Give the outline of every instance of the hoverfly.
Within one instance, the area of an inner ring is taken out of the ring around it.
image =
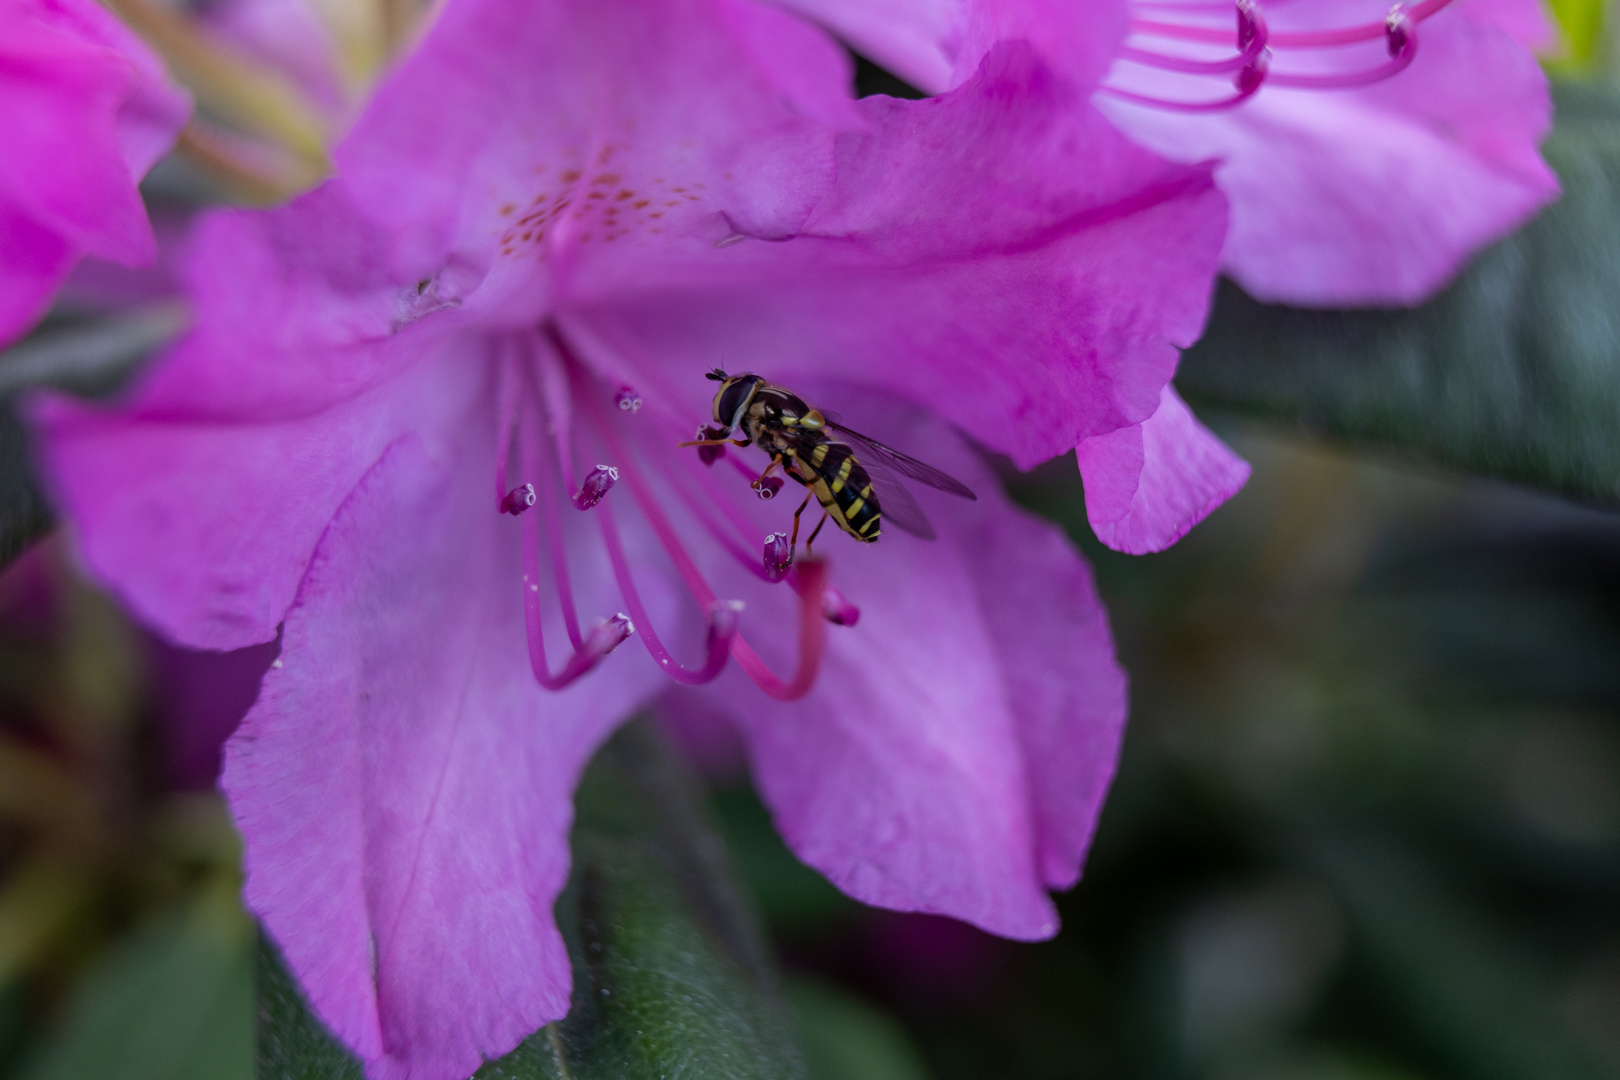
[[[772,478],[777,469],[810,490],[794,514],[790,552],[796,547],[801,515],[815,497],[824,514],[807,540],[807,552],[829,517],[852,538],[865,544],[878,540],[885,521],[915,536],[934,540],[936,533],[916,501],[894,474],[898,473],[927,486],[973,501],[977,496],[963,484],[940,471],[839,424],[790,391],[755,374],[729,376],[718,367],[705,376],[721,384],[713,400],[712,417],[715,425],[702,431],[699,439],[681,446],[755,445],[771,456],[771,463],[751,485],[757,492],[773,492]]]

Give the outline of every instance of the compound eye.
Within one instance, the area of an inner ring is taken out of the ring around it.
[[[755,386],[756,379],[752,377],[738,377],[728,381],[716,395],[714,405],[714,418],[716,422],[729,428],[737,426],[741,419],[741,414]]]

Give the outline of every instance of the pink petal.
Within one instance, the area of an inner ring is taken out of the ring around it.
[[[744,0],[671,0],[651,5],[621,0],[572,0],[545,4],[470,0],[445,7],[428,38],[385,84],[335,156],[354,204],[414,240],[421,276],[431,276],[450,256],[483,279],[484,291],[468,305],[516,322],[537,318],[564,296],[663,271],[659,254],[672,247],[709,251],[728,231],[720,214],[747,228],[782,234],[800,224],[831,175],[833,125],[856,126],[847,60],[827,37],[784,14]]]
[[[364,1058],[372,1080],[457,1080],[569,1009],[571,967],[551,910],[567,874],[572,791],[595,746],[660,680],[653,666],[626,649],[569,691],[547,695],[533,681],[526,654],[517,522],[494,512],[486,491],[494,416],[485,414],[448,453],[407,435],[382,455],[332,520],[285,624],[280,666],[268,673],[260,699],[228,746],[224,786],[246,841],[247,899],[284,950],[315,1007],[337,1035]]]
[[[485,340],[456,341],[455,298],[420,289],[397,265],[396,245],[388,234],[357,215],[341,187],[330,185],[282,209],[258,215],[232,211],[210,215],[198,225],[184,275],[197,320],[191,334],[149,371],[129,399],[113,410],[48,398],[34,411],[46,479],[58,505],[74,524],[78,546],[90,569],[151,625],[181,645],[233,649],[272,639],[330,516],[383,450],[405,432],[446,431],[478,396],[488,393]],[[452,363],[426,362],[450,350]]]
[[[1143,107],[1100,96],[1104,109],[1132,138],[1174,160],[1191,163],[1220,158],[1217,181],[1233,202],[1232,228],[1223,257],[1224,268],[1260,298],[1308,305],[1414,304],[1442,285],[1482,246],[1519,226],[1558,192],[1557,181],[1536,151],[1551,121],[1546,81],[1528,50],[1547,45],[1552,29],[1536,0],[1460,0],[1419,27],[1419,58],[1400,76],[1364,89],[1321,92],[1269,86],[1234,112],[1193,114]],[[1113,5],[967,0],[776,0],[834,30],[857,49],[931,93],[962,85],[982,52],[997,39],[1028,40],[1043,60],[1079,86],[1094,86],[1121,41],[1124,18]],[[1389,9],[1381,0],[1294,0],[1265,7],[1272,31],[1378,23]],[[1122,63],[1109,81],[1173,100],[1209,100],[1231,88]],[[1278,50],[1273,70],[1374,67],[1385,59],[1381,40],[1357,50]]]
[[[98,579],[109,584],[142,619],[181,645],[228,650],[272,639],[333,513],[386,447],[410,430],[429,434],[449,428],[487,388],[482,364],[422,364],[406,375],[316,415],[233,424],[182,416],[175,418],[105,410],[56,396],[38,402],[34,412],[47,482],[59,508],[73,524],[81,556]],[[244,381],[251,382],[253,368],[243,368]]]
[[[197,321],[188,338],[154,367],[125,408],[129,414],[162,421],[259,422],[304,418],[368,391],[409,367],[454,332],[459,283],[452,272],[424,277],[405,265],[396,234],[364,217],[342,184],[332,183],[270,212],[220,211],[203,216],[195,228],[181,275]]]
[[[0,146],[0,236],[5,242],[7,296],[0,303],[0,341],[23,331],[78,256],[87,252],[128,264],[149,263],[156,250],[135,183],[168,146],[189,113],[188,99],[164,79],[158,60],[104,10],[88,0],[14,0],[0,8]]]
[[[1245,484],[1250,467],[1197,420],[1168,383],[1163,389],[1159,409],[1145,422],[1081,441],[1076,451],[1084,486],[1088,518],[1098,538],[1110,548],[1134,555],[1167,549]]]
[[[189,96],[168,77],[162,60],[140,38],[93,0],[20,0],[23,7],[32,7],[37,20],[115,53],[134,70],[130,92],[120,105],[117,118],[119,144],[131,174],[138,180],[173,146],[177,132],[190,117],[191,103]]]
[[[1326,92],[1268,86],[1241,108],[1228,113],[1192,116],[1111,101],[1104,108],[1131,137],[1177,161],[1222,160],[1216,180],[1232,201],[1232,225],[1222,257],[1224,267],[1258,298],[1298,304],[1344,306],[1418,303],[1440,287],[1480,248],[1520,225],[1558,193],[1557,181],[1537,151],[1550,125],[1551,108],[1544,74],[1513,34],[1528,32],[1515,7],[1502,2],[1482,9],[1462,0],[1418,27],[1419,52],[1409,68],[1394,78],[1362,89]],[[1277,7],[1271,30],[1289,29],[1291,13],[1309,14],[1311,24],[1349,25],[1382,19],[1387,5],[1369,0],[1318,1]],[[1365,51],[1291,50],[1274,61],[1274,70],[1377,65],[1384,60],[1381,42]],[[1511,34],[1494,24],[1498,16],[1509,23]]]
[[[1177,351],[1200,331],[1225,217],[1206,169],[1174,167],[1122,140],[1071,86],[1052,76],[1024,49],[1001,53],[970,86],[940,103],[848,102],[847,73],[829,42],[781,15],[747,5],[688,1],[621,18],[615,6],[514,7],[498,0],[457,5],[382,93],[339,152],[344,201],[408,239],[394,256],[396,280],[458,278],[452,292],[465,317],[528,325],[551,314],[594,324],[611,347],[592,359],[678,401],[718,359],[769,356],[773,372],[842,370],[907,393],[920,384],[936,391],[931,404],[1026,465],[1152,413]],[[587,70],[574,43],[601,38]],[[487,77],[466,79],[470,54]],[[920,383],[913,375],[924,364],[938,375]]]
[[[78,258],[78,252],[61,234],[39,224],[0,197],[0,250],[5,254],[0,260],[0,346],[25,332],[39,316]]]
[[[1467,11],[1475,20],[1495,26],[1525,48],[1541,55],[1560,47],[1560,31],[1550,14],[1548,7],[1534,0],[1468,0]]]
[[[1071,3],[1066,0],[998,0],[993,4],[970,0],[774,0],[779,4],[827,27],[857,50],[925,92],[941,93],[969,80],[987,52],[999,41],[1027,40],[1041,57],[1081,87],[1092,87],[1107,69],[1125,35],[1128,11],[1124,2]]]
[[[1179,352],[1201,332],[1224,223],[1223,204],[1205,169],[1175,166],[1134,147],[1021,45],[992,50],[974,81],[946,96],[919,103],[872,98],[861,103],[873,131],[840,139],[836,187],[792,238],[743,239],[691,261],[685,273],[591,305],[585,314],[673,400],[716,363],[759,371],[788,384],[830,374],[917,400],[1026,467],[1068,449],[1082,438],[1143,420],[1154,412]]]
[[[1016,715],[1036,829],[1038,867],[1043,884],[1065,890],[1077,882],[1116,768],[1127,711],[1126,676],[1116,662],[1106,612],[1097,594],[1090,569],[1059,528],[1009,507],[998,512],[990,507],[956,541],[971,556],[971,570],[983,617],[996,649],[1007,699]]]
[[[147,620],[181,644],[235,648],[272,638],[329,516],[378,454],[405,430],[436,430],[484,386],[481,365],[421,363],[443,349],[486,351],[453,335],[499,304],[502,288],[533,285],[529,263],[484,290],[491,234],[464,256],[450,248],[467,199],[493,220],[500,202],[483,183],[521,166],[523,183],[533,182],[527,140],[512,131],[576,98],[580,81],[602,77],[545,10],[528,4],[471,1],[448,12],[402,76],[390,84],[344,150],[352,174],[272,213],[216,213],[200,224],[185,276],[199,318],[193,334],[156,367],[122,410],[110,414],[58,401],[39,410],[45,460],[59,504],[75,522],[86,562]],[[658,113],[643,169],[681,154],[689,123],[709,133],[707,169],[731,168],[764,193],[776,174],[749,174],[745,155],[762,151],[753,137],[778,125],[791,136],[808,124],[790,105],[826,111],[848,106],[842,62],[829,42],[780,13],[723,2],[669,6],[667,23],[626,15],[606,56],[652,72],[641,103],[681,111],[659,94],[695,86],[707,95],[679,118]],[[795,72],[749,78],[738,54],[778,46],[803,60]],[[598,5],[581,4],[570,14],[593,32],[611,36]],[[526,46],[557,48],[574,68],[551,70]],[[525,111],[510,100],[525,84],[537,97]],[[488,162],[493,172],[472,177],[460,170],[470,162]],[[704,208],[681,217],[713,224],[715,210]],[[816,138],[830,169],[831,133]],[[787,88],[774,97],[761,91],[771,80]],[[732,82],[708,75],[740,68]],[[460,143],[470,132],[483,151]],[[836,90],[811,92],[818,79]],[[470,50],[480,60],[457,68]]]
[[[877,906],[948,915],[1012,938],[1033,939],[1055,934],[1058,921],[1045,889],[1075,882],[1114,768],[1125,715],[1125,684],[1089,571],[1059,530],[1010,506],[985,468],[942,425],[868,422],[858,400],[832,393],[824,400],[853,402],[857,424],[970,482],[980,497],[976,504],[917,490],[941,536],[937,542],[923,542],[889,527],[872,547],[824,532],[815,549],[830,560],[833,584],[861,610],[854,627],[828,627],[827,656],[813,692],[796,703],[769,702],[735,669],[682,712],[723,711],[745,735],[756,783],[791,849],[851,896]],[[791,671],[793,611],[785,588],[747,597],[743,627],[749,641],[780,671]]]

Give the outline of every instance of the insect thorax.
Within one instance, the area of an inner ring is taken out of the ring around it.
[[[781,452],[797,444],[806,430],[800,426],[800,419],[813,412],[807,403],[796,395],[779,387],[765,385],[756,391],[742,420],[743,430],[755,444],[769,452]]]

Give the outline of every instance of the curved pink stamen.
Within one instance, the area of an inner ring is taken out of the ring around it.
[[[733,641],[730,653],[739,665],[766,694],[779,700],[795,700],[806,695],[815,684],[824,652],[827,623],[823,613],[823,592],[826,580],[825,564],[819,560],[805,560],[796,566],[789,580],[800,600],[799,653],[796,673],[791,681],[784,681],[774,674],[739,633]]]
[[[688,685],[698,685],[712,681],[723,671],[736,632],[739,603],[723,601],[708,603],[709,628],[707,633],[705,662],[701,668],[694,670],[682,666],[662,643],[639,596],[629,564],[624,552],[612,511],[605,505],[597,510],[605,543],[617,582],[639,630],[641,639],[654,660],[665,673],[676,681]]]
[[[1130,30],[1136,33],[1192,42],[1198,42],[1223,45],[1231,42],[1233,38],[1232,32],[1223,28],[1190,26],[1145,19],[1131,19]]]
[[[597,626],[574,650],[559,672],[554,675],[550,672],[545,650],[539,581],[539,528],[533,516],[523,518],[524,559],[523,590],[527,643],[532,673],[542,688],[553,691],[561,690],[587,673],[636,630],[628,616],[619,614]]]
[[[674,528],[648,488],[639,470],[631,465],[629,452],[608,419],[599,415],[594,407],[586,409],[612,454],[627,463],[623,476],[641,510],[673,561],[682,579],[699,603],[706,607],[712,607],[717,599],[680,541]]]
[[[573,457],[571,387],[563,357],[556,351],[560,346],[559,339],[548,329],[546,336],[532,341],[536,362],[538,389],[547,424],[545,429],[551,434],[557,460],[558,471],[566,485],[576,473]]]
[[[1242,54],[1220,60],[1202,61],[1159,54],[1126,46],[1119,51],[1120,58],[1149,67],[1188,74],[1222,74],[1240,69],[1250,61],[1250,57]]]
[[[792,682],[785,682],[772,673],[726,616],[736,617],[736,606],[719,602],[702,576],[642,476],[611,418],[597,403],[589,387],[578,385],[580,365],[554,326],[548,332],[559,356],[567,365],[575,400],[583,400],[586,413],[611,455],[626,464],[622,475],[642,512],[691,593],[708,613],[710,621],[709,645],[724,639],[729,653],[766,694],[786,701],[802,697],[815,684],[824,650],[826,622],[822,610],[822,592],[825,581],[825,566],[817,561],[806,562],[790,579],[801,605],[798,666]],[[603,514],[604,537],[627,603],[635,611],[646,611],[636,594],[611,512],[605,505],[598,512]],[[642,634],[656,662],[679,681],[706,681],[709,664],[697,672],[689,672],[673,660],[644,619]]]
[[[1228,5],[1220,0],[1135,0],[1133,6],[1140,9],[1150,9],[1162,11],[1181,11],[1196,12],[1200,14],[1211,14],[1220,8]]]
[[[1444,9],[1453,0],[1424,0],[1408,10],[1397,5],[1384,20],[1324,31],[1267,32],[1258,4],[1240,0],[1236,7],[1238,22],[1236,41],[1240,55],[1211,61],[1163,54],[1126,45],[1120,58],[1131,63],[1191,75],[1219,75],[1237,69],[1236,94],[1209,101],[1175,101],[1111,86],[1099,88],[1113,97],[1145,106],[1184,112],[1211,112],[1233,108],[1252,96],[1264,84],[1300,89],[1326,90],[1349,89],[1373,84],[1400,74],[1416,56],[1416,25]],[[1373,68],[1335,73],[1296,73],[1269,70],[1267,49],[1306,49],[1331,48],[1375,41],[1385,39],[1391,59]],[[1132,33],[1196,43],[1224,44],[1233,40],[1228,31],[1205,25],[1187,25],[1156,18],[1136,18],[1131,21]],[[1194,4],[1146,2],[1142,6],[1161,11],[1179,10],[1206,11]]]
[[[555,455],[548,457],[542,452],[537,428],[542,422],[539,403],[531,402],[528,419],[520,433],[520,455],[525,471],[540,478],[541,487],[539,500],[546,523],[546,535],[552,567],[553,580],[567,635],[573,648],[578,652],[584,645],[568,570],[566,548],[560,514],[560,498],[558,490],[558,472],[560,464]],[[538,530],[525,529],[526,550],[538,548]]]
[[[1336,30],[1274,33],[1270,41],[1274,46],[1296,48],[1325,48],[1378,40],[1387,36],[1390,32],[1391,18],[1384,20]],[[1453,0],[1424,0],[1410,9],[1399,9],[1395,14],[1415,26],[1431,17],[1449,5]]]
[[[1120,55],[1124,59],[1146,66],[1188,74],[1222,74],[1243,70],[1254,66],[1266,49],[1269,33],[1266,23],[1258,7],[1253,2],[1240,2],[1237,7],[1236,45],[1240,51],[1234,56],[1219,60],[1207,61],[1161,54],[1128,46],[1122,48]]]
[[[627,464],[622,474],[638,504],[688,588],[708,614],[709,622],[705,663],[696,671],[683,667],[665,647],[651,625],[625,555],[612,511],[606,504],[598,507],[603,535],[615,576],[633,618],[638,622],[643,643],[658,666],[675,681],[694,686],[714,680],[723,669],[737,630],[737,607],[730,601],[719,601],[702,576],[663,511],[641,477],[611,419],[601,414],[589,397],[589,388],[576,388],[588,403],[585,411],[613,455]]]
[[[714,539],[738,562],[763,580],[770,580],[764,570],[731,529],[745,535],[752,524],[726,499],[714,488],[707,475],[689,476],[689,471],[663,460],[656,460],[655,464],[665,479]],[[703,490],[701,495],[692,490],[687,481],[694,479]],[[717,520],[711,511],[717,507],[726,523]]]
[[[1378,67],[1358,72],[1323,74],[1300,74],[1272,73],[1266,81],[1279,86],[1313,89],[1345,89],[1368,85],[1382,81],[1400,72],[1410,65],[1417,51],[1417,36],[1409,31],[1403,45],[1392,59]]]
[[[1122,100],[1157,108],[1191,113],[1223,111],[1235,107],[1254,95],[1264,83],[1264,74],[1260,71],[1260,77],[1247,80],[1236,93],[1225,98],[1201,102],[1185,102],[1155,97],[1104,85],[1099,90]]]

